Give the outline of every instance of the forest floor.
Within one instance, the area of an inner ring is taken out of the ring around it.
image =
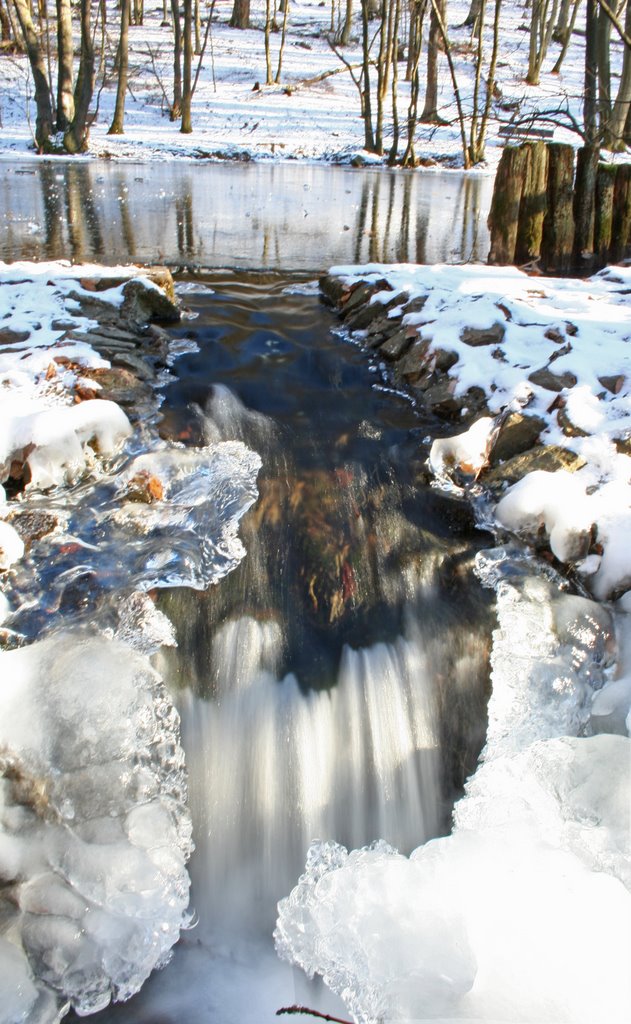
[[[169,117],[173,86],[172,28],[163,22],[163,4],[145,5],[144,25],[130,28],[130,73],[124,136],[108,136],[117,86],[113,70],[121,16],[112,3],[104,33],[97,24],[96,43],[103,56],[95,94],[89,156],[137,161],[179,159],[302,160],[341,163],[386,160],[366,154],[357,86],[330,45],[331,29],[339,30],[343,6],[310,0],[291,0],[279,83],[267,87],[264,39],[265,5],[262,0],[251,0],[251,29],[242,31],[230,27],[231,0],[218,0],[213,7],[212,23],[192,105],[193,132],[186,136]],[[499,131],[514,119],[532,119],[531,124],[554,131],[554,141],[581,143],[575,126],[581,122],[584,51],[584,27],[580,13],[560,74],[551,73],[561,47],[553,42],[543,66],[540,85],[534,88],[525,82],[529,42],[529,11],[521,1],[503,6],[495,93],[488,126],[486,156],[479,170],[494,171],[505,139]],[[4,55],[0,59],[0,155],[6,158],[34,154],[35,111],[32,80],[26,56]],[[454,93],[445,56],[439,55],[439,112],[444,124],[419,124],[416,131],[415,154],[423,166],[462,167],[462,147]],[[468,9],[467,0],[449,0],[447,21],[468,134],[471,128],[475,74],[471,30],[463,25]],[[398,113],[401,129],[399,154],[405,149],[410,86],[405,80],[406,61],[398,63]],[[361,61],[360,26],[356,13],[350,45],[343,49],[344,60],[355,67]],[[612,91],[617,89],[623,46],[612,33]],[[393,124],[392,105],[388,99],[385,116],[385,149],[391,146]],[[276,78],[281,32],[271,34],[272,72]],[[490,24],[484,35],[483,79],[487,73],[492,40]],[[421,106],[423,101],[426,52],[421,57]],[[406,13],[399,35],[407,39]]]

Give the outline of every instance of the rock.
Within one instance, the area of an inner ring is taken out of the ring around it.
[[[399,361],[396,368],[396,373],[397,379],[404,380],[412,383],[418,380],[421,375],[427,368],[428,359],[429,341],[417,338],[408,350]]]
[[[57,516],[47,511],[23,508],[15,510],[7,517],[7,521],[12,525],[23,541],[26,549],[29,549],[32,543],[53,532],[59,526],[59,520]]]
[[[460,419],[464,398],[456,398],[453,393],[456,381],[442,380],[428,388],[424,393],[424,401],[426,405],[433,413],[441,418],[449,420]]]
[[[124,497],[126,501],[149,504],[163,500],[164,496],[164,489],[161,481],[157,476],[146,471],[141,471],[131,478],[128,482]]]
[[[121,316],[132,323],[146,323],[152,320],[172,323],[180,321],[180,313],[176,304],[159,288],[148,288],[142,279],[136,277],[123,286],[124,301],[121,310]]]
[[[459,357],[457,353],[453,351],[437,348],[433,349],[433,360],[435,369],[439,372],[446,373],[458,362]]]
[[[533,447],[546,424],[542,418],[514,412],[505,417],[499,428],[497,435],[490,454],[490,465],[494,466],[509,459]]]
[[[614,375],[607,375],[599,376],[598,379],[604,388],[612,394],[616,395],[620,393],[626,379],[624,374],[618,374]]]
[[[336,277],[328,274],[326,274],[320,277],[319,282],[321,297],[327,304],[337,308],[343,303],[344,298],[350,291],[349,286]]]
[[[99,384],[101,389],[96,392],[96,398],[112,400],[118,404],[125,405],[134,405],[153,396],[153,389],[145,383],[139,381],[133,373],[121,367],[83,369],[82,376]]]
[[[498,322],[496,322],[487,328],[481,328],[465,327],[462,331],[460,337],[461,341],[473,347],[479,347],[494,344],[498,344],[503,340],[505,332],[505,326]]]
[[[410,347],[413,341],[417,336],[417,331],[413,328],[400,328],[380,345],[379,350],[382,355],[387,359],[395,361],[400,359]]]
[[[422,296],[416,296],[403,305],[402,312],[404,316],[416,313],[421,311],[427,302],[428,295],[424,295]]]
[[[346,320],[353,311],[368,303],[373,295],[378,289],[378,285],[369,285],[361,281],[359,284],[352,286],[346,298],[342,299],[341,311],[342,317]]]
[[[383,316],[383,307],[380,303],[367,301],[345,318],[345,325],[351,331],[363,330],[373,325],[376,332],[381,329],[381,321],[386,320]]]
[[[585,465],[585,460],[570,450],[557,446],[537,446],[529,449],[483,471],[482,477],[485,486],[495,492],[507,485],[513,484],[531,472],[538,470],[553,472],[560,469],[575,472]]]
[[[565,436],[574,438],[579,437],[585,437],[589,436],[588,432],[577,426],[571,421],[563,402],[558,409],[557,414],[557,422]]]
[[[555,374],[547,367],[543,367],[534,371],[529,375],[528,379],[534,384],[550,391],[559,392],[566,388],[571,388],[575,386],[577,382],[576,376],[568,370],[559,375]]]
[[[30,337],[30,331],[16,331],[10,328],[2,328],[0,331],[0,346],[8,346],[18,344],[27,341]]]

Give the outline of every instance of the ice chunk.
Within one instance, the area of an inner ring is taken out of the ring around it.
[[[430,451],[429,464],[432,471],[439,479],[448,477],[455,468],[467,476],[476,477],[486,463],[496,421],[490,417],[480,417],[466,432],[450,437],[437,439],[432,444]]]
[[[24,551],[24,543],[15,529],[8,522],[0,521],[0,569],[6,569],[22,558]],[[0,621],[2,620],[4,608],[0,607]]]
[[[80,1014],[94,1012],[114,998],[125,999],[138,990],[153,968],[163,963],[186,921],[189,882],[185,864],[191,848],[191,826],[186,804],[186,785],[179,736],[179,720],[160,679],[146,658],[119,642],[76,630],[0,655],[0,770],[0,877],[13,884],[15,909],[3,917],[2,928],[16,945],[0,944],[0,978],[10,969],[12,952],[20,942],[39,988],[48,989],[56,1006],[68,999]],[[56,1019],[53,1011],[44,1020]]]

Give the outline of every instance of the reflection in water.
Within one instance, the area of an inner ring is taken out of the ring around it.
[[[232,165],[176,163],[140,166],[62,161],[38,161],[22,165],[5,162],[0,187],[0,215],[4,224],[0,258],[71,258],[75,261],[97,259],[109,262],[164,262],[172,265],[225,266],[316,271],[334,264],[370,261],[454,262],[486,259],[489,241],[484,216],[489,207],[492,179],[453,172],[383,170],[283,164]]]

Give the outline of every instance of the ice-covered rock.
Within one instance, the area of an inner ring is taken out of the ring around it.
[[[5,398],[0,416],[0,474],[3,480],[10,475],[15,464],[28,468],[28,481],[32,487],[42,489],[73,481],[93,459],[93,447],[102,455],[111,455],[122,441],[131,433],[131,426],[123,410],[113,402],[105,400],[86,401],[75,405],[50,405],[39,400],[11,399]]]
[[[37,993],[47,993],[52,1009],[40,1019],[51,1022],[67,1000],[82,1014],[93,1012],[113,999],[125,999],[137,991],[153,968],[164,963],[187,918],[189,880],[185,865],[191,849],[191,825],[187,807],[183,754],[179,742],[179,718],[160,679],[146,658],[121,643],[76,630],[0,655],[0,877],[4,898],[0,947],[0,978],[13,970],[20,979],[16,1005],[0,1005],[1,1024],[40,1018],[29,1016]]]

